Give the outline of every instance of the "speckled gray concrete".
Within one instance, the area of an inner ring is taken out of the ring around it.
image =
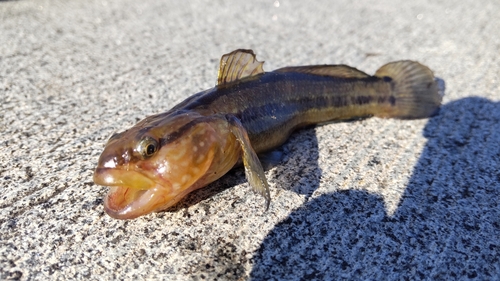
[[[0,1],[0,187],[0,279],[111,279],[162,278],[172,280],[297,280],[360,279],[364,280],[467,279],[500,279],[500,96],[499,61],[500,39],[500,1],[422,1],[410,4],[403,0],[387,1],[254,1],[74,1]],[[103,212],[102,200],[107,188],[92,184],[92,171],[105,142],[112,132],[128,127],[149,114],[165,111],[193,93],[214,86],[219,56],[237,48],[253,48],[268,70],[287,65],[345,63],[370,73],[389,60],[415,59],[431,67],[448,85],[441,114],[429,120],[404,121],[375,119],[327,125],[298,132],[281,149],[284,153],[283,163],[267,171],[273,202],[265,214],[263,199],[251,192],[240,169],[231,172],[221,180],[192,195],[171,210],[130,221],[113,220]]]

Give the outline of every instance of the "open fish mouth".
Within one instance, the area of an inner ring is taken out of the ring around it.
[[[158,184],[142,173],[134,171],[130,171],[112,168],[96,168],[94,175],[94,182],[97,184],[110,187],[109,191],[104,200],[104,208],[107,214],[116,219],[132,219],[156,210],[162,203],[165,192],[165,188]]]

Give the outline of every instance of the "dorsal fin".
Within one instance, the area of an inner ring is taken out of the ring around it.
[[[275,70],[272,72],[284,73],[289,72],[293,72],[309,74],[325,76],[328,76],[344,78],[364,78],[369,77],[369,75],[355,68],[345,65],[313,65],[311,66],[304,66],[286,67]]]
[[[260,62],[256,60],[256,56],[252,50],[239,49],[234,51],[227,54],[223,55],[220,61],[220,65],[218,75],[218,85],[222,85],[228,83],[244,78],[264,73],[263,66],[264,62]]]

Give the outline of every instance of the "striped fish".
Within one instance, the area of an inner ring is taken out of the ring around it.
[[[166,112],[147,117],[130,129],[112,136],[100,157],[94,175],[94,183],[111,187],[104,201],[105,212],[116,219],[131,219],[170,207],[194,190],[201,188],[218,179],[240,162],[244,165],[247,178],[253,190],[263,195],[268,207],[271,200],[268,184],[257,154],[270,150],[284,143],[293,131],[304,126],[331,121],[370,117],[407,119],[426,118],[438,113],[442,98],[438,84],[431,70],[416,61],[395,61],[382,66],[373,76],[346,65],[320,65],[287,67],[268,72],[263,71],[263,62],[257,61],[253,51],[240,49],[225,55],[221,58],[217,84],[214,88],[195,94]]]

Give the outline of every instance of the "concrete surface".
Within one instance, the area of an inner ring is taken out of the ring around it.
[[[0,279],[81,279],[248,280],[331,280],[335,279],[388,280],[500,280],[500,73],[500,2],[496,1],[357,1],[348,0],[334,1],[81,1],[0,1],[0,202]],[[104,213],[102,203],[107,188],[92,184],[92,171],[106,140],[114,131],[125,129],[149,114],[165,111],[190,95],[215,84],[219,56],[237,48],[253,48],[268,70],[289,65],[345,63],[370,73],[389,60],[412,59],[425,63],[448,85],[441,114],[429,120],[404,121],[375,119],[327,125],[298,132],[281,149],[284,153],[283,163],[267,171],[273,202],[265,214],[263,199],[251,192],[240,169],[231,172],[221,180],[192,195],[171,210],[130,221],[113,220]]]

